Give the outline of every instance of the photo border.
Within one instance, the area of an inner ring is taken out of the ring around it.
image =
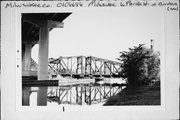
[[[31,8],[33,9],[27,8],[20,8],[15,8],[10,12],[14,11],[14,21],[15,21],[14,26],[14,35],[16,43],[15,51],[14,52],[16,56],[16,67],[15,72],[16,70],[15,88],[15,114],[20,114],[25,112],[23,111],[33,112],[37,112],[37,111],[41,113],[46,112],[55,112],[55,111],[60,114],[63,113],[62,109],[63,105],[61,106],[58,105],[57,109],[55,109],[51,107],[46,106],[42,107],[37,106],[22,106],[22,102],[21,98],[22,94],[22,90],[21,88],[22,84],[21,80],[22,80],[21,76],[22,74],[21,67],[22,69],[21,62],[22,64],[21,57],[21,14],[24,13],[33,13],[31,12],[45,13],[50,12],[48,13],[59,12],[70,12],[75,10],[73,9],[87,9],[85,8],[58,8],[58,10],[55,8],[46,9],[42,8]],[[79,111],[80,113],[83,111],[98,111],[102,112],[117,111],[126,112],[130,110],[132,112],[138,111],[142,112],[144,111],[148,112],[149,111],[153,111],[158,112],[156,111],[162,112],[161,114],[166,113],[164,112],[168,109],[167,104],[166,96],[167,86],[167,77],[166,73],[168,72],[167,63],[168,61],[166,60],[167,56],[167,49],[169,50],[167,47],[167,40],[169,43],[169,39],[167,37],[168,32],[167,27],[169,22],[167,19],[168,14],[165,7],[163,7],[164,15],[164,26],[163,24],[164,30],[164,39],[161,43],[162,45],[160,50],[164,52],[160,52],[161,56],[159,57],[161,57],[160,62],[161,60],[161,87],[161,105],[159,106],[112,106],[114,107],[108,106],[103,106],[103,108],[102,109],[98,107],[90,107],[92,106],[85,107],[81,106],[70,108],[71,106],[66,109],[68,111]],[[2,87],[4,83],[5,85],[6,83],[7,82],[2,82]],[[7,2],[2,2],[2,6]],[[3,35],[2,33],[2,44],[3,42]],[[91,9],[99,9],[97,8],[88,8]],[[122,8],[114,8],[117,9],[124,9]],[[5,91],[4,92],[2,88],[2,93],[6,92]],[[2,102],[4,102],[4,99],[2,99]],[[118,107],[124,107],[120,109]],[[177,75],[175,77],[177,80]],[[3,15],[3,11],[2,9],[2,13]],[[3,19],[2,24],[4,21]],[[19,51],[19,52],[16,51],[20,50]],[[3,54],[2,55],[4,58]],[[3,60],[2,63],[4,62]],[[3,78],[3,73],[2,76]]]

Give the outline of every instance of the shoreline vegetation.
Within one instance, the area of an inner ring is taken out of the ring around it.
[[[118,60],[122,63],[121,66],[121,70],[119,73],[121,77],[127,81],[127,87],[120,92],[116,95],[109,98],[104,105],[104,106],[109,105],[160,105],[160,60],[159,55],[160,57],[160,52],[158,51],[154,51],[153,49],[153,45],[152,45],[148,48],[144,47],[144,44],[139,44],[139,46],[134,46],[133,48],[129,48],[129,51],[126,51],[120,52],[120,56]],[[153,42],[153,40],[150,41]]]
[[[132,89],[128,87],[124,89],[116,95],[109,98],[108,98],[106,102],[103,106],[121,105],[158,105],[162,104],[159,102],[161,101],[160,96],[160,81],[156,82],[155,84],[151,85],[147,85],[140,87],[139,87],[136,89]]]

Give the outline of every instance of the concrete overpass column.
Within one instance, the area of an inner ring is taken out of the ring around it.
[[[23,58],[23,65],[22,63],[23,66],[22,67],[23,71],[30,71],[31,57],[31,51],[32,45],[27,43],[26,42],[25,46]],[[23,87],[22,90],[22,105],[27,105],[28,106],[29,105],[30,93],[30,87]]]
[[[25,63],[24,66],[24,70],[26,71],[30,71],[31,57],[31,51],[32,45],[30,44],[25,44],[25,49],[24,62]]]
[[[49,35],[48,22],[46,21],[44,21],[44,24],[40,27],[39,38],[39,53],[38,58],[39,56],[38,61],[38,80],[47,80],[48,78],[48,57],[49,41]],[[43,106],[47,105],[47,87],[39,87],[37,95],[37,105],[39,106]]]

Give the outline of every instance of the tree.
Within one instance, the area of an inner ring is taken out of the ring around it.
[[[143,44],[140,44],[138,47],[134,46],[134,48],[129,48],[129,51],[126,51],[120,52],[120,56],[119,59],[121,62],[121,69],[120,73],[119,73],[121,77],[127,79],[128,84],[131,88],[135,88],[143,85],[148,84],[153,80],[159,80],[159,66],[160,64],[159,53],[157,53],[153,52],[153,50],[146,48],[145,48]]]

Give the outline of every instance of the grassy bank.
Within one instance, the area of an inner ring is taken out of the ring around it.
[[[147,86],[143,86],[136,89],[132,89],[134,90],[128,88],[128,87],[122,90],[121,92],[114,96],[109,98],[104,105],[104,106],[111,105],[160,105],[160,83],[155,83],[157,84]]]

